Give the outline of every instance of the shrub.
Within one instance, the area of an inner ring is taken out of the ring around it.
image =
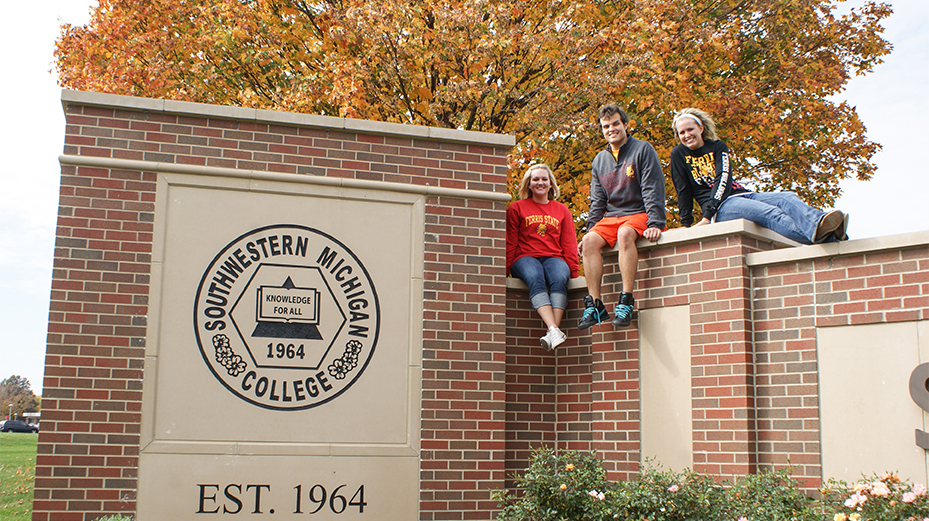
[[[799,483],[789,476],[790,469],[763,470],[758,473],[745,476],[728,485],[722,502],[717,509],[717,519],[756,521],[818,521],[822,519],[821,509],[815,500],[809,496],[799,487]]]
[[[884,474],[879,476],[875,474],[869,477],[864,477],[853,487],[842,481],[829,480],[822,490],[822,501],[824,512],[835,521],[921,521],[929,517],[929,498],[926,487],[920,483],[914,485],[902,480],[893,474]]]
[[[711,519],[712,507],[719,502],[723,489],[709,477],[688,471],[677,473],[662,469],[649,459],[641,469],[637,479],[618,483],[614,503],[607,508],[614,513],[617,519],[631,520],[670,521],[707,520]]]
[[[711,477],[688,470],[674,472],[662,469],[651,461],[646,462],[636,479],[611,483],[606,480],[606,474],[595,452],[585,453],[570,451],[557,452],[545,447],[532,454],[529,467],[523,475],[516,477],[515,483],[521,493],[497,492],[495,498],[502,508],[497,521],[604,521],[616,519],[627,521],[817,521],[824,519],[822,506],[808,496],[789,475],[789,470],[764,471],[741,478],[732,483],[719,483]],[[850,518],[836,521],[857,521]]]
[[[600,461],[593,452],[587,453],[568,451],[557,453],[548,447],[533,452],[529,466],[524,474],[516,477],[516,485],[523,493],[519,495],[504,491],[496,492],[494,498],[504,507],[497,519],[501,521],[595,521],[612,519],[612,515],[604,510],[606,496],[611,495],[614,485],[608,482]]]

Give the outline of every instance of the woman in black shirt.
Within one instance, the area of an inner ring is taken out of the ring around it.
[[[848,216],[837,210],[823,212],[810,207],[792,192],[752,192],[735,181],[731,172],[728,146],[717,137],[713,120],[707,113],[695,108],[686,108],[674,115],[673,128],[681,144],[674,147],[671,153],[671,168],[672,180],[678,195],[678,204],[682,225],[690,227],[693,223],[693,200],[701,206],[703,217],[696,225],[708,224],[713,221],[723,221],[744,218],[801,244],[810,244],[847,239]]]

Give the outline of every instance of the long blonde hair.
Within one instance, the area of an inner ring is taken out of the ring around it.
[[[685,108],[676,113],[673,120],[672,127],[675,137],[678,133],[677,126],[678,122],[683,118],[692,119],[696,119],[702,128],[702,138],[705,142],[718,140],[715,123],[709,114],[699,109],[690,107],[691,108]]]
[[[518,194],[519,199],[525,199],[530,197],[529,182],[531,177],[531,173],[536,170],[543,169],[548,173],[548,177],[551,185],[549,190],[548,197],[549,200],[553,200],[560,196],[560,190],[558,184],[552,171],[548,165],[540,163],[529,167],[524,174],[520,183]]]

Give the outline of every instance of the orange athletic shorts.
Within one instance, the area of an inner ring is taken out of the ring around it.
[[[617,241],[617,236],[619,228],[623,226],[629,226],[636,230],[640,238],[647,228],[648,216],[645,212],[625,216],[615,217],[604,217],[595,225],[591,231],[595,232],[603,238],[607,243],[610,248],[614,247]]]

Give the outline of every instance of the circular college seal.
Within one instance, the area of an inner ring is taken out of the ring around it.
[[[218,253],[204,273],[197,291],[194,307],[194,324],[196,337],[202,357],[216,378],[228,389],[242,399],[265,408],[283,410],[302,410],[326,403],[347,390],[362,374],[375,350],[379,329],[379,306],[374,285],[362,262],[343,244],[331,236],[316,229],[297,225],[271,225],[248,232],[234,240]]]

